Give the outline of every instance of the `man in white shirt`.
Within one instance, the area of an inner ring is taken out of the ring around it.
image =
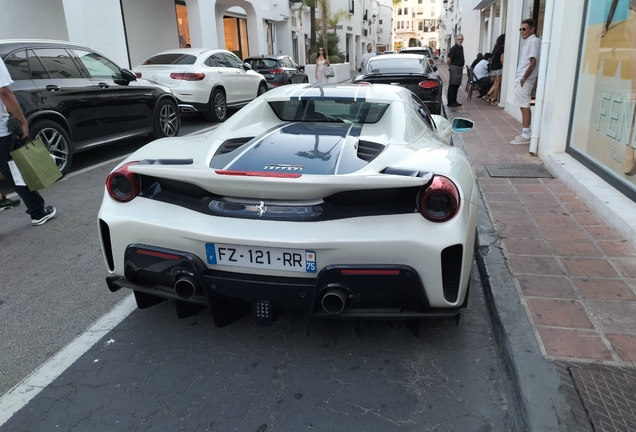
[[[510,143],[514,145],[529,144],[531,135],[531,94],[537,79],[541,42],[534,34],[536,26],[534,19],[527,19],[522,21],[520,29],[521,37],[525,40],[519,59],[515,82],[515,102],[520,108],[522,116],[522,134],[517,137]]]
[[[489,66],[493,59],[493,53],[486,53],[481,61],[474,68],[473,72],[475,83],[479,85],[479,90],[480,94],[478,97],[480,98],[487,94],[489,90],[492,83],[491,78],[489,75]]]
[[[360,65],[360,71],[365,66],[369,59],[377,55],[376,54],[376,53],[372,51],[373,49],[372,45],[370,42],[367,46],[367,51],[364,55],[363,53],[362,59]]]
[[[16,98],[9,86],[13,81],[2,59],[0,57],[0,171],[6,180],[13,185],[13,178],[8,163],[11,158],[10,153],[13,149],[14,145],[14,139],[8,127],[9,112],[21,123],[21,133],[22,137],[28,137],[29,131],[28,123],[22,111]],[[24,202],[27,208],[27,212],[31,217],[31,223],[35,226],[43,224],[56,215],[56,209],[52,206],[45,206],[44,200],[37,191],[32,191],[26,186],[15,186],[15,190]]]

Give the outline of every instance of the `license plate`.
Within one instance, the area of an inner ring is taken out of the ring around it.
[[[261,247],[210,243],[206,243],[206,251],[207,263],[215,265],[222,265],[290,271],[316,273],[316,254],[314,251],[295,249],[266,248]]]

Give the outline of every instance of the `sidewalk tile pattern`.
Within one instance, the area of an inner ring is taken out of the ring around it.
[[[463,88],[459,90],[462,107],[448,108],[448,117],[466,117],[476,122],[473,131],[462,135],[463,146],[472,163],[485,204],[494,226],[498,231],[501,245],[509,267],[516,280],[516,290],[534,328],[543,354],[555,360],[589,362],[633,368],[636,361],[636,250],[612,229],[565,184],[557,178],[490,177],[489,168],[494,165],[536,166],[537,170],[546,169],[540,158],[529,155],[529,146],[508,144],[521,132],[521,124],[502,109],[475,98],[471,101],[462,101]],[[447,68],[439,67],[440,75],[447,81]],[[593,378],[580,376],[586,383]]]

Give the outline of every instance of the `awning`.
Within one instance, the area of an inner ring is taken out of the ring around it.
[[[485,8],[490,6],[498,0],[481,0],[474,8],[474,10],[481,10]]]

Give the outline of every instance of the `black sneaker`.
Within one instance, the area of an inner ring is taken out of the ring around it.
[[[32,219],[32,225],[37,226],[45,224],[49,219],[53,218],[56,214],[56,208],[52,206],[48,206],[44,208],[43,216],[38,219]]]
[[[13,200],[5,197],[4,199],[0,200],[0,211],[2,211],[18,206],[21,202],[21,200],[17,199]]]

